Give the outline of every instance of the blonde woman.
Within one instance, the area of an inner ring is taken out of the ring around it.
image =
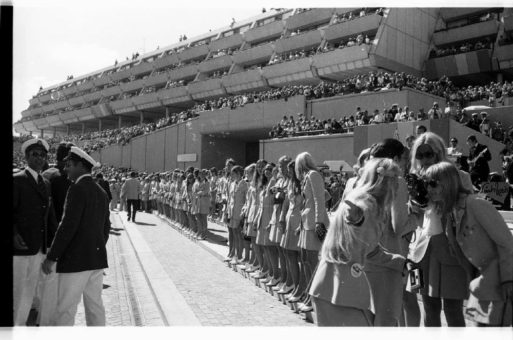
[[[198,177],[197,177],[192,189],[193,193],[193,202],[194,202],[192,211],[191,211],[195,219],[199,239],[205,240],[206,238],[208,223],[207,216],[210,210],[210,185],[207,179],[207,169],[203,169],[198,172]]]
[[[405,267],[405,258],[399,255],[386,252],[379,244],[380,239],[387,222],[390,218],[390,211],[398,185],[398,177],[401,172],[399,166],[390,159],[384,159],[377,158],[368,161],[364,167],[356,187],[345,197],[344,201],[338,208],[328,230],[327,235],[321,250],[321,258],[309,292],[312,297],[318,326],[374,326],[373,308],[370,287],[364,269],[368,259],[379,262],[388,267],[403,271]]]
[[[295,164],[295,170],[297,178],[301,181],[301,191],[304,196],[304,203],[301,212],[301,225],[298,245],[301,249],[301,261],[304,268],[305,282],[310,282],[312,274],[318,263],[318,254],[322,244],[319,233],[325,230],[329,224],[329,220],[326,209],[324,182],[321,175],[318,171],[313,157],[308,152],[303,152],[296,157]],[[300,311],[305,312],[312,311],[312,303],[309,295],[305,293],[305,300],[297,307]]]
[[[242,213],[245,221],[243,230],[245,254],[245,261],[246,263],[245,270],[250,271],[255,265],[256,258],[254,250],[254,240],[257,232],[253,228],[253,221],[255,213],[256,189],[253,183],[253,180],[256,174],[256,163],[253,163],[244,169],[245,173],[245,179],[248,185],[248,189],[246,195],[246,201],[242,209]],[[253,250],[250,255],[250,248],[253,248]]]
[[[230,263],[233,265],[240,264],[242,261],[243,240],[242,231],[242,224],[243,220],[241,215],[242,209],[245,203],[246,193],[248,188],[246,181],[243,180],[243,168],[240,166],[234,166],[231,170],[231,175],[233,182],[229,196],[229,205],[228,205],[230,221],[229,227],[233,234],[234,248],[234,257]]]
[[[470,279],[470,295],[466,307],[466,315],[471,317],[479,325],[500,326],[504,319],[506,301],[511,301],[513,294],[513,237],[500,213],[495,209],[491,203],[472,194],[463,188],[457,168],[450,162],[440,162],[428,168],[424,179],[426,183],[430,203],[441,217],[443,222],[442,229],[448,240],[448,247],[456,256],[465,269]],[[436,308],[439,316],[441,311],[440,303]]]

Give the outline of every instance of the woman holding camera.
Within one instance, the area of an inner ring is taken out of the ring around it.
[[[450,249],[447,238],[443,230],[445,223],[438,209],[430,202],[424,186],[415,184],[413,192],[410,192],[410,205],[412,212],[416,214],[418,218],[417,224],[419,228],[413,237],[408,258],[418,264],[422,274],[419,291],[422,296],[425,314],[424,321],[424,326],[441,326],[441,320],[440,316],[442,303],[444,312],[449,326],[465,326],[463,311],[463,300],[468,297],[468,288],[469,278],[465,269],[461,262]],[[414,182],[420,181],[430,166],[443,162],[447,162],[446,148],[442,138],[432,132],[426,132],[417,138],[412,146],[411,159],[412,167],[409,172],[417,177]],[[472,189],[469,173],[458,171],[463,187],[470,193]],[[417,289],[408,289],[408,290],[416,293]]]
[[[480,325],[500,326],[503,321],[504,310],[507,300],[510,304],[513,296],[513,237],[500,213],[489,202],[474,195],[463,187],[458,171],[452,163],[446,162],[441,162],[428,168],[424,178],[428,190],[429,203],[441,218],[442,223],[441,228],[447,240],[450,252],[455,256],[467,271],[467,276],[470,276],[470,295],[466,308],[466,314],[471,316]],[[441,305],[436,304],[439,314]],[[474,276],[476,268],[478,273]]]
[[[318,256],[329,222],[325,203],[324,182],[321,175],[318,171],[313,158],[308,152],[303,152],[296,157],[295,166],[295,172],[302,185],[301,191],[304,196],[304,204],[301,213],[301,225],[298,245],[301,249],[301,262],[304,268],[305,282],[310,282],[313,272],[318,264]],[[310,296],[307,291],[305,299],[298,309],[303,312],[308,312],[313,310]]]
[[[364,167],[356,187],[348,193],[336,211],[321,250],[321,259],[313,280],[309,292],[312,297],[318,326],[374,326],[373,306],[371,290],[364,269],[369,259],[400,272],[404,271],[405,265],[405,257],[387,252],[379,244],[384,229],[391,219],[390,212],[398,185],[398,177],[401,172],[397,164],[391,159],[376,158],[368,161]]]

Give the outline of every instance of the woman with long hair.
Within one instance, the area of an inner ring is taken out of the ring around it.
[[[440,307],[443,301],[445,315],[449,326],[465,326],[465,321],[463,316],[462,303],[468,296],[468,277],[464,268],[458,259],[449,249],[447,237],[443,232],[443,226],[442,218],[435,208],[427,203],[427,196],[410,192],[410,208],[418,217],[416,234],[412,238],[408,258],[419,265],[423,275],[423,286],[418,289],[406,288],[410,292],[415,293],[419,292],[422,296],[425,315],[424,320],[424,326],[441,326],[439,305]],[[416,176],[419,180],[423,177],[430,166],[443,162],[448,162],[444,140],[439,136],[430,132],[425,132],[416,139],[411,149],[411,166],[410,173]],[[470,193],[473,189],[469,174],[459,169],[458,173],[463,187]]]
[[[188,233],[190,236],[195,238],[198,237],[196,224],[195,220],[191,211],[192,207],[192,199],[193,201],[192,192],[192,188],[195,181],[195,177],[194,174],[189,172],[186,176],[186,180],[184,181],[182,194],[183,200],[183,210],[187,221],[188,229]]]
[[[243,179],[243,168],[240,166],[234,166],[231,171],[231,175],[233,183],[229,196],[229,219],[230,217],[229,227],[232,231],[233,235],[234,248],[234,257],[230,263],[233,265],[240,264],[242,261],[243,240],[242,231],[242,226],[243,220],[241,215],[242,207],[244,206],[247,189],[247,183]]]
[[[247,188],[245,202],[243,206],[241,211],[241,215],[243,220],[243,225],[242,229],[243,239],[244,257],[243,262],[245,263],[244,268],[245,269],[249,268],[250,264],[254,259],[254,254],[250,256],[251,238],[248,234],[248,222],[249,208],[252,203],[253,197],[253,189],[251,185],[251,181],[255,173],[256,165],[257,164],[253,163],[244,168],[244,176],[243,180],[247,183]]]
[[[371,290],[364,269],[369,258],[388,266],[403,271],[405,266],[405,260],[402,256],[386,252],[379,244],[380,238],[386,223],[390,220],[390,211],[398,185],[397,179],[401,172],[399,167],[393,160],[376,158],[368,161],[365,165],[355,188],[344,197],[344,202],[340,204],[333,217],[321,250],[321,258],[309,292],[312,297],[318,326],[374,326],[374,320]]]
[[[270,163],[265,165],[259,185],[259,205],[255,220],[257,228],[256,245],[259,246],[262,251],[260,253],[262,257],[258,260],[261,264],[261,269],[252,275],[254,277],[261,280],[262,284],[271,280],[273,273],[273,268],[271,265],[269,250],[268,248],[270,244],[269,235],[269,224],[272,214],[272,195],[269,190],[270,186],[274,184],[272,180],[272,173],[274,166]]]
[[[287,280],[284,287],[277,293],[282,294],[289,294],[288,297],[300,296],[306,288],[305,282],[300,288],[300,276],[299,255],[300,249],[298,246],[299,237],[298,232],[300,228],[301,218],[300,208],[302,203],[301,184],[295,173],[295,161],[290,161],[287,165],[287,172],[290,177],[286,190],[286,196],[283,207],[283,211],[285,214],[285,231],[280,246],[284,249],[286,257],[288,273],[287,274]]]
[[[176,187],[177,177],[177,172],[173,170],[171,178],[171,183],[169,191],[169,198],[170,214],[170,218],[173,223],[177,223],[176,211],[174,202],[175,200]]]
[[[466,315],[471,317],[479,325],[500,326],[503,321],[504,310],[507,301],[511,302],[513,290],[513,237],[500,213],[495,209],[491,203],[471,193],[463,187],[458,171],[454,164],[447,162],[440,162],[429,167],[425,173],[424,180],[428,191],[429,203],[441,218],[443,232],[446,236],[449,249],[457,258],[460,263],[466,270],[466,274],[470,280],[470,295],[466,307]],[[441,311],[441,304],[430,303],[431,308],[436,309],[439,317]],[[444,302],[444,312],[446,307]]]
[[[286,225],[285,221],[286,213],[283,208],[283,204],[286,196],[286,190],[289,180],[289,176],[287,168],[287,164],[292,160],[289,156],[284,155],[279,158],[277,167],[278,171],[277,180],[273,188],[271,188],[273,195],[273,212],[270,224],[271,228],[269,238],[273,245],[271,249],[272,255],[279,260],[278,272],[280,273],[275,282],[271,281],[266,285],[271,286],[274,291],[279,291],[283,289],[288,281],[287,277],[288,273],[285,251],[280,245],[284,234]]]
[[[307,152],[303,152],[296,157],[295,164],[295,170],[297,178],[301,181],[302,187],[301,191],[304,196],[304,200],[303,207],[301,211],[301,225],[298,245],[301,249],[301,262],[304,268],[305,282],[310,282],[313,272],[318,264],[318,254],[322,244],[322,234],[329,225],[329,220],[326,209],[324,182],[321,175],[318,171],[313,157]],[[298,305],[299,311],[308,312],[313,310],[310,295],[306,294],[302,304]]]
[[[209,183],[206,178],[207,174],[207,169],[203,169],[198,172],[198,177],[197,177],[192,189],[193,193],[193,199],[194,203],[192,212],[197,226],[198,232],[198,238],[203,240],[206,239],[207,229],[208,225],[207,216],[210,210],[210,199],[211,201],[210,187]]]

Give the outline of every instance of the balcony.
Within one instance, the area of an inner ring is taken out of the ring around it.
[[[487,21],[478,23],[434,33],[433,39],[435,46],[440,46],[458,42],[487,36],[496,35],[498,31],[500,23],[495,20],[491,20]]]
[[[131,74],[135,76],[141,75],[142,74],[149,73],[152,71],[154,64],[152,63],[142,61],[140,64],[131,68]]]
[[[208,54],[209,50],[207,45],[200,45],[202,46],[198,46],[189,48],[178,54],[178,58],[182,61],[186,61],[198,59],[202,57],[204,58]]]
[[[90,120],[95,119],[95,117],[91,109],[92,108],[83,108],[85,109],[81,109],[74,111],[76,116],[77,117],[79,121],[86,121]]]
[[[232,56],[234,63],[238,65],[252,64],[267,61],[269,61],[273,53],[274,49],[272,44],[265,44],[248,49],[237,53]]]
[[[189,84],[188,87],[189,92],[194,100],[202,100],[211,97],[226,95],[226,92],[222,85],[221,79],[216,78],[214,79],[209,79],[204,81],[194,82]]]
[[[34,97],[30,99],[29,98],[29,103],[32,107],[32,105],[36,105],[40,103],[39,98],[40,97]]]
[[[298,29],[303,27],[317,25],[323,23],[323,22],[328,23],[333,15],[334,8],[317,8],[311,10],[294,15],[288,18],[286,24],[287,30],[291,30],[294,31]]]
[[[49,102],[51,99],[51,94],[49,93],[47,94],[46,94],[38,98],[39,102],[40,103],[44,104]]]
[[[217,57],[213,59],[210,59],[199,64],[198,66],[198,70],[202,73],[207,73],[215,71],[221,69],[229,68],[232,64],[232,57],[229,55],[224,55],[226,56]]]
[[[60,115],[49,115],[51,116],[47,116],[46,119],[48,123],[51,127],[55,127],[63,125],[63,123],[59,116]]]
[[[483,49],[475,51],[431,59],[428,60],[426,64],[426,69],[427,77],[430,79],[438,78],[444,75],[449,77],[480,73],[491,71],[491,50],[487,49]]]
[[[281,20],[275,21],[266,25],[254,28],[245,32],[244,34],[244,38],[246,42],[251,43],[263,40],[266,40],[275,37],[279,37],[282,33],[284,29],[284,22]]]
[[[133,102],[137,107],[138,110],[141,110],[158,106],[162,106],[159,100],[156,92],[151,92],[153,93],[148,93],[137,96],[132,97]]]
[[[104,74],[104,75],[98,78],[93,79],[93,83],[95,87],[102,87],[105,85],[109,84],[111,81],[110,75],[108,75]]]
[[[30,117],[32,114],[33,110],[27,109],[25,111],[24,109],[21,113],[22,118]]]
[[[321,31],[317,30],[315,30],[302,34],[282,39],[276,41],[275,46],[275,51],[280,54],[289,51],[302,49],[306,49],[319,46],[322,40]]]
[[[184,103],[192,101],[192,97],[189,94],[186,86],[181,86],[179,87],[175,87],[167,89],[163,89],[157,92],[157,95],[160,101],[161,100],[163,105],[170,105],[180,103]]]
[[[91,80],[87,80],[83,83],[77,86],[77,91],[81,92],[84,91],[92,89],[94,86],[93,81]]]
[[[198,72],[198,65],[196,64],[192,64],[190,65],[189,65],[172,70],[169,73],[169,80],[176,81],[189,78],[194,78]]]
[[[95,105],[90,107],[90,110],[91,108],[93,114],[96,118],[100,118],[113,115],[112,114],[112,110],[111,112],[109,105],[105,103],[97,105]]]
[[[24,128],[28,131],[37,131],[37,129],[33,121],[26,121],[28,122],[23,122],[22,124]]]
[[[72,106],[83,105],[85,103],[84,96],[76,96],[78,97],[73,97],[68,100],[70,105]]]
[[[357,18],[352,20],[332,25],[325,29],[325,38],[329,41],[344,39],[360,34],[375,35],[375,33],[379,27],[380,24],[383,17],[379,15],[375,14],[371,14],[366,16]]]
[[[129,78],[132,74],[132,72],[130,68],[122,71],[115,72],[110,75],[111,79],[116,82],[123,79]]]
[[[41,118],[33,120],[33,122],[37,129],[44,129],[48,127],[49,127],[49,125],[46,119],[47,118]]]
[[[369,58],[369,51],[371,46],[363,44],[358,46],[346,47],[342,49],[337,49],[333,51],[320,54],[313,56],[313,66],[317,68],[318,75],[324,77],[330,78],[335,80],[339,80],[345,77],[349,74],[357,72],[363,73],[367,71],[363,69],[371,66]]]
[[[71,123],[78,122],[78,119],[75,114],[76,111],[67,111],[59,114],[59,116],[64,123],[67,124]]]
[[[156,70],[167,67],[173,65],[178,64],[180,60],[179,59],[177,54],[172,54],[163,57],[154,61],[153,63]]]
[[[210,51],[214,51],[231,48],[233,49],[237,49],[241,46],[243,42],[242,35],[240,34],[235,34],[228,37],[222,38],[218,40],[212,41],[210,44]]]
[[[132,101],[132,98],[125,98],[127,99],[123,99],[115,101],[109,103],[110,108],[117,114],[133,111],[137,110],[136,109]]]
[[[106,97],[107,98],[114,95],[119,95],[122,91],[120,87],[121,86],[115,85],[117,86],[112,86],[105,89],[101,90],[101,93],[102,97]]]
[[[130,92],[135,90],[140,89],[145,85],[145,81],[149,79],[149,78],[145,79],[140,79],[126,83],[122,83],[119,85],[121,88],[122,92]]]
[[[257,69],[255,70],[251,70],[228,75],[223,78],[222,82],[228,93],[237,93],[251,91],[255,91],[263,89],[268,87],[266,82],[262,75],[262,71]]]
[[[499,68],[502,70],[509,69],[513,68],[513,44],[509,44],[511,45],[506,45],[500,46],[496,49],[494,55],[497,59],[499,64]]]
[[[354,12],[356,10],[362,9],[360,8],[335,8],[335,14],[337,15],[346,14],[344,13]]]
[[[464,8],[458,7],[460,8],[441,8],[440,11],[441,17],[442,17],[444,21],[451,21],[466,17],[470,15],[475,15],[488,12],[493,8],[483,8],[485,7],[479,8]]]
[[[74,106],[67,100],[61,100],[63,101],[56,102],[52,104],[49,105],[49,107],[51,111],[55,111],[59,110],[64,109],[69,106]]]
[[[310,63],[311,63],[310,57],[301,59],[268,66],[262,69],[263,75],[268,81],[269,85],[274,86],[282,86],[291,83],[298,83],[313,82],[317,83],[319,80],[315,78],[312,72]]]
[[[67,97],[72,95],[77,92],[77,87],[74,85],[69,86],[71,87],[67,87],[62,90],[62,93]]]
[[[55,104],[50,104],[42,106],[42,108],[41,108],[44,114],[48,114],[54,111],[55,107]],[[64,106],[67,107],[67,106],[68,105]],[[62,106],[62,103],[61,104]]]
[[[101,91],[94,91],[96,92],[89,93],[84,95],[85,101],[88,102],[93,102],[98,100],[101,99],[102,95]]]
[[[144,85],[147,86],[154,86],[164,84],[168,81],[169,76],[168,73],[160,73],[148,78],[144,81]]]

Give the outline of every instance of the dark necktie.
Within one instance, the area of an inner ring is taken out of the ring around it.
[[[45,193],[46,195],[46,186],[41,175],[38,175],[38,178],[37,183],[38,189],[41,193]]]

